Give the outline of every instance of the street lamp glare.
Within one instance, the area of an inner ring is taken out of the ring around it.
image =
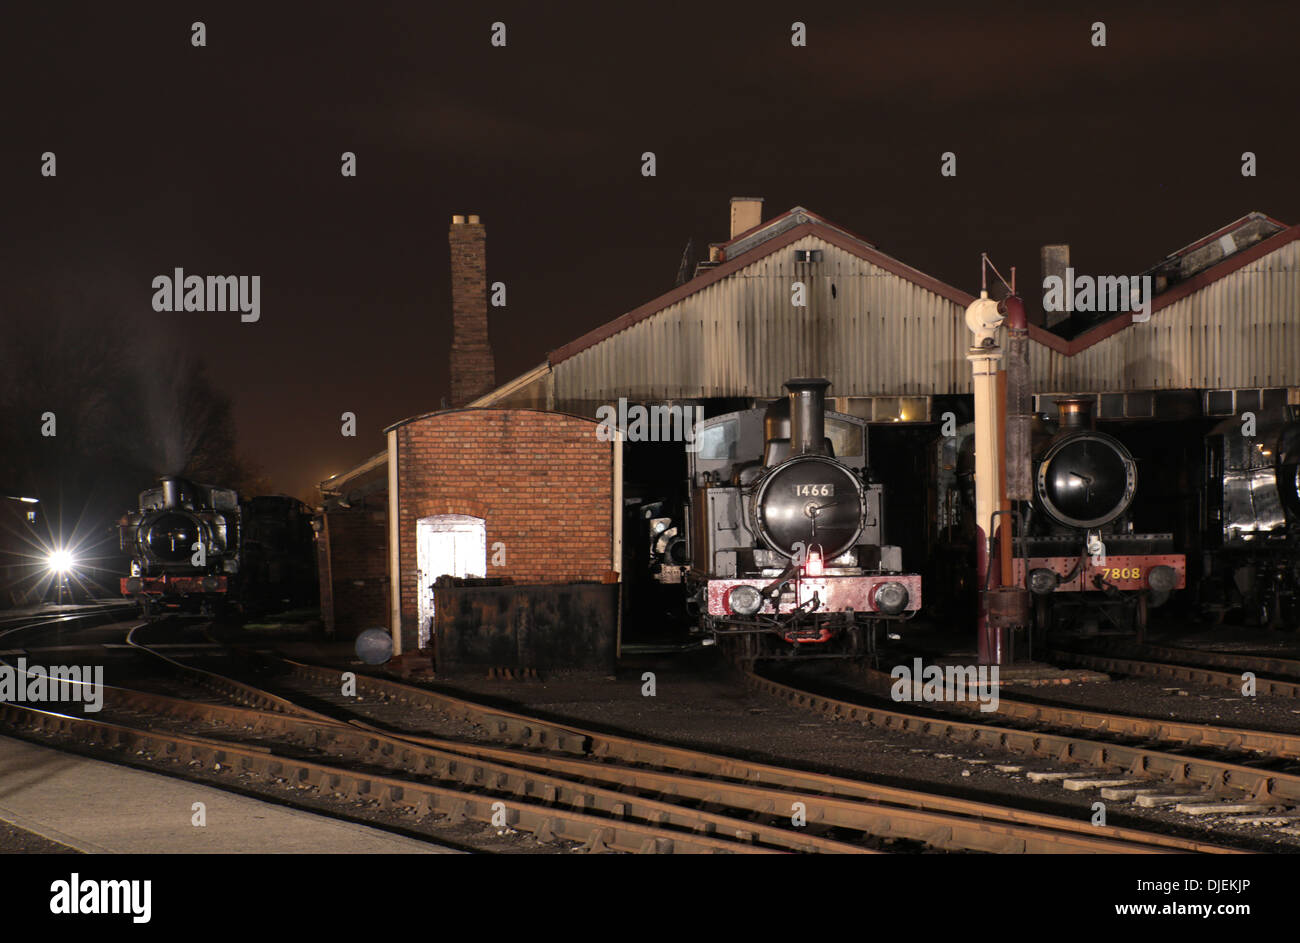
[[[62,574],[72,569],[75,563],[75,559],[70,551],[63,549],[59,549],[51,552],[48,557],[48,565],[54,572]]]

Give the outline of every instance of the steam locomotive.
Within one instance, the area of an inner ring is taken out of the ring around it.
[[[1147,624],[1149,609],[1165,604],[1173,592],[1186,586],[1185,556],[1176,552],[1174,533],[1138,533],[1134,526],[1132,510],[1138,485],[1137,462],[1119,438],[1092,429],[1089,399],[1058,400],[1059,428],[1054,433],[1041,424],[1035,430],[1032,449],[1034,494],[1022,535],[1015,538],[1013,571],[1017,585],[1028,586],[1034,600],[1034,628],[1074,630],[1089,634],[1106,629],[1143,632]]]
[[[652,532],[660,582],[681,583],[697,617],[696,631],[734,647],[742,657],[863,657],[875,651],[881,626],[911,618],[921,606],[921,576],[902,573],[901,548],[883,545],[885,489],[870,479],[865,421],[825,410],[826,379],[792,379],[785,384],[789,395],[767,406],[723,414],[702,423],[689,456],[690,492],[683,529],[666,520]]]
[[[1203,543],[1203,572],[1200,587],[1201,607],[1221,618],[1228,609],[1241,608],[1250,622],[1273,626],[1300,626],[1300,422],[1286,414],[1260,417],[1253,429],[1239,418],[1227,419],[1213,428],[1205,438],[1204,482],[1201,504],[1201,528]]]
[[[138,510],[125,514],[119,523],[120,548],[131,557],[130,576],[121,578],[121,594],[134,599],[144,615],[168,608],[216,615],[230,608],[260,612],[313,603],[317,592],[315,547],[309,507],[288,496],[261,496],[242,503],[236,491],[170,476],[162,478],[159,486],[140,493]]]

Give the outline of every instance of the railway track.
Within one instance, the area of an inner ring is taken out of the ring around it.
[[[1098,827],[1066,818],[761,764],[548,722],[381,678],[356,674],[357,697],[454,716],[480,729],[491,742],[452,740],[384,727],[333,706],[334,717],[277,692],[166,659],[205,691],[217,691],[231,703],[219,704],[120,688],[105,691],[105,705],[114,718],[89,720],[16,705],[0,708],[4,723],[38,736],[77,738],[106,749],[139,753],[187,765],[205,765],[319,794],[372,800],[382,809],[501,825],[530,832],[542,840],[570,840],[593,850],[687,853],[858,853],[889,850],[1020,852],[1222,852],[1231,850],[1208,843],[1120,827]],[[268,658],[267,663],[301,684],[318,707],[326,705],[343,680],[341,671]]]
[[[1227,810],[1257,811],[1263,817],[1281,805],[1289,808],[1273,814],[1283,823],[1296,816],[1296,805],[1300,803],[1300,766],[1290,761],[1300,746],[1292,735],[1116,715],[1072,707],[1057,707],[1001,699],[1000,710],[1012,723],[973,722],[936,712],[902,710],[846,700],[781,683],[749,671],[744,676],[751,687],[826,716],[904,732],[937,737],[1043,760],[1057,768],[1043,775],[1085,788],[1089,779],[1079,769],[1090,767],[1103,775],[1092,777],[1105,798],[1137,798],[1166,790],[1185,794],[1186,805],[1218,803]],[[875,672],[874,683],[880,691],[893,680],[882,672]]]
[[[1104,652],[1089,652],[1058,650],[1050,652],[1047,657],[1049,661],[1074,665],[1108,673],[1155,680],[1166,680],[1231,689],[1241,694],[1244,682],[1242,671],[1255,672],[1255,694],[1288,697],[1300,697],[1300,680],[1269,677],[1262,665],[1263,661],[1282,662],[1282,659],[1246,659],[1239,656],[1225,656],[1220,660],[1204,657],[1224,654],[1185,649],[1142,647],[1140,654],[1152,658],[1172,658],[1167,662]],[[1224,665],[1231,664],[1237,671],[1224,671],[1183,662],[1183,658]]]
[[[1141,649],[1143,653],[1155,658],[1173,662],[1189,662],[1211,667],[1251,671],[1300,681],[1300,660],[1275,656],[1256,652],[1226,652],[1178,646],[1158,646],[1144,643]]]
[[[1262,757],[1300,761],[1300,733],[1295,733],[1116,713],[1072,705],[1049,704],[1013,699],[1002,692],[992,715],[1026,726],[1051,727],[1076,731],[1087,735],[1130,738],[1135,742],[1146,742],[1199,750],[1211,750],[1229,754],[1239,754],[1253,762]],[[889,674],[871,670],[868,674],[869,683],[879,693],[886,692],[894,682]],[[972,706],[957,703],[941,705],[975,715],[982,713]]]
[[[422,688],[368,675],[357,675],[357,694],[410,708],[433,710],[486,730],[493,739],[527,751],[526,755],[499,752],[499,746],[460,742],[456,749],[473,751],[491,758],[538,764],[540,751],[561,756],[545,760],[548,765],[562,764],[564,755],[595,758],[607,774],[615,764],[632,767],[643,778],[656,770],[692,776],[769,784],[826,796],[978,816],[984,819],[1039,825],[1095,836],[1098,829],[1071,819],[889,787],[769,765],[546,721]],[[302,664],[285,659],[273,659],[274,666],[306,685],[295,693],[315,700],[328,698],[339,687],[339,670]],[[1201,844],[1158,836],[1156,843],[1179,850],[1203,850]],[[1145,842],[1153,837],[1144,832],[1120,830],[1113,835]],[[426,741],[433,739],[405,730],[401,737]],[[615,781],[625,786],[634,783],[621,771]],[[658,780],[676,791],[685,788],[682,783]],[[840,821],[818,809],[815,818]],[[885,822],[880,822],[885,834],[898,834]],[[988,847],[987,839],[974,847]],[[815,817],[809,806],[810,821]]]
[[[23,636],[30,632],[90,627],[113,621],[112,617],[121,615],[130,611],[132,606],[118,602],[94,606],[86,606],[72,612],[44,613],[0,620],[0,647],[12,646]]]

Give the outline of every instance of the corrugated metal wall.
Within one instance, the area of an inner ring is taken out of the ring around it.
[[[646,400],[710,397],[781,395],[783,382],[793,376],[825,376],[833,381],[832,396],[970,392],[970,376],[965,354],[969,341],[962,306],[890,273],[814,236],[808,236],[744,268],[554,367],[555,400],[560,403],[603,401],[620,396]],[[807,286],[807,308],[793,307],[791,285],[802,280]],[[822,262],[798,263],[793,260],[798,249],[822,250]]]
[[[1136,324],[1069,358],[1035,342],[1030,344],[1030,364],[1035,390],[1080,392],[1296,386],[1300,384],[1300,241],[1294,241],[1155,313],[1149,322]]]
[[[833,381],[832,396],[969,393],[971,388],[963,307],[813,236],[807,236],[553,367],[555,408],[611,401],[620,396],[648,401],[713,397],[780,396],[784,380],[798,375],[825,376]],[[1150,322],[1134,325],[1070,357],[1035,342],[1030,343],[1030,368],[1034,390],[1074,392],[1300,386],[1300,241],[1294,241],[1154,314]],[[806,283],[808,308],[795,308],[791,302],[791,284],[797,280]],[[819,263],[795,263],[796,249],[819,249],[825,254]]]

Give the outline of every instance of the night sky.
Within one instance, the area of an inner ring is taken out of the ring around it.
[[[0,16],[0,80],[5,102],[0,150],[4,238],[0,282],[4,319],[36,316],[21,301],[35,292],[55,298],[67,317],[132,320],[204,354],[214,384],[233,398],[241,448],[281,490],[307,498],[315,483],[382,449],[384,424],[438,407],[449,386],[450,303],[447,232],[452,214],[479,213],[488,229],[488,280],[508,283],[508,307],[490,313],[499,383],[541,362],[548,351],[672,288],[684,245],[726,240],[730,196],[764,196],[766,218],[800,204],[861,235],[894,257],[969,292],[978,292],[979,252],[1036,279],[1040,243],[1068,242],[1081,272],[1133,273],[1253,209],[1297,223],[1297,6],[1088,4],[1070,14],[991,4],[457,4],[169,4],[9,4]],[[261,321],[244,325],[237,313],[153,312],[151,280],[179,266],[189,274],[261,275]],[[339,436],[342,411],[358,414],[357,439]],[[958,177],[940,177],[940,154],[957,152]],[[1258,177],[1241,177],[1241,152],[1257,153]],[[340,175],[341,152],[356,152],[358,177]],[[58,177],[40,176],[43,151],[56,152]],[[641,152],[657,154],[658,176],[641,177]],[[808,46],[791,47],[791,23],[806,22]],[[506,23],[507,47],[490,45],[492,22]],[[205,22],[207,47],[191,46],[192,22]],[[1091,45],[1092,22],[1106,23],[1107,47]]]

